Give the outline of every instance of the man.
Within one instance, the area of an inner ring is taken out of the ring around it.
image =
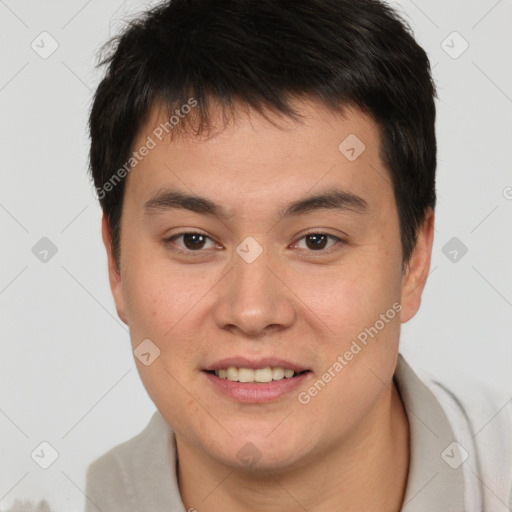
[[[457,391],[415,374],[398,352],[400,327],[417,313],[430,264],[434,227],[436,151],[434,90],[428,59],[394,11],[379,1],[173,1],[154,8],[128,27],[105,60],[109,70],[97,90],[90,118],[92,175],[104,214],[102,232],[108,255],[110,282],[119,317],[128,325],[139,374],[158,410],[142,434],[108,452],[88,468],[87,511],[260,511],[505,511],[510,509],[512,462],[510,410],[493,418],[497,407],[482,389]],[[484,417],[489,423],[477,438]]]

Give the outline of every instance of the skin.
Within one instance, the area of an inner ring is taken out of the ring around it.
[[[428,273],[433,240],[434,213],[429,210],[418,233],[418,241],[405,272],[401,271],[402,255],[398,217],[390,177],[379,156],[379,130],[374,121],[355,108],[336,115],[314,101],[296,100],[295,105],[306,118],[302,124],[275,114],[276,127],[255,112],[239,110],[234,122],[220,126],[220,112],[216,112],[219,129],[209,137],[182,136],[157,144],[127,177],[121,225],[121,254],[119,269],[112,255],[108,225],[103,219],[103,238],[108,253],[110,282],[119,317],[129,326],[133,350],[148,337],[162,352],[149,367],[135,361],[147,392],[176,435],[179,485],[185,509],[239,511],[400,511],[405,490],[409,461],[409,435],[407,415],[392,379],[397,360],[400,326],[416,314]],[[201,370],[216,360],[233,356],[257,357],[272,356],[299,363],[311,370],[300,389],[266,404],[241,404],[218,393]],[[278,209],[291,202],[336,187],[363,197],[369,207],[364,213],[322,209],[278,220]],[[298,391],[307,390],[351,345],[359,333],[376,322],[396,302],[403,308],[306,406],[297,400]],[[224,206],[229,216],[223,219],[178,208],[144,212],[144,203],[164,187],[199,195]],[[355,161],[349,161],[337,147],[350,134],[355,134],[367,147]],[[163,240],[186,231],[199,231],[210,237],[200,251],[187,249],[183,236],[171,242]],[[250,265],[237,254],[236,247],[250,235],[264,250]],[[322,251],[312,249],[303,237],[309,233],[325,233],[346,240],[343,244],[332,238]],[[139,147],[164,118],[155,106],[133,147]],[[262,456],[256,464],[248,467],[236,455],[250,441]]]

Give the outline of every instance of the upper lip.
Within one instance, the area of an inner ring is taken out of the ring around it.
[[[298,373],[309,369],[295,362],[273,357],[267,357],[255,359],[249,359],[245,357],[231,357],[219,360],[211,364],[204,368],[205,371],[212,371],[220,369],[225,369],[229,367],[245,368],[256,369],[268,367],[280,367],[286,369],[291,369]]]

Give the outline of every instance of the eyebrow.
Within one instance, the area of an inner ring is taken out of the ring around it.
[[[332,189],[325,192],[299,199],[288,204],[278,210],[278,218],[282,219],[288,217],[301,215],[323,209],[329,210],[348,211],[362,214],[367,212],[369,208],[366,200],[350,192],[338,189]],[[223,206],[203,197],[169,189],[162,189],[144,203],[143,210],[148,214],[161,212],[176,209],[182,209],[205,215],[214,216],[227,221],[231,217]]]

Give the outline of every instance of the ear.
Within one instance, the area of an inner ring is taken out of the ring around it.
[[[430,267],[434,233],[434,220],[435,216],[433,211],[430,207],[427,212],[424,220],[418,231],[417,241],[409,262],[402,279],[402,300],[401,323],[404,323],[411,319],[417,312],[420,306],[422,293],[428,276]]]
[[[122,287],[121,273],[114,256],[110,229],[105,215],[102,216],[102,238],[107,253],[108,265],[108,270],[110,286],[118,315],[123,322],[128,325],[124,297]]]

